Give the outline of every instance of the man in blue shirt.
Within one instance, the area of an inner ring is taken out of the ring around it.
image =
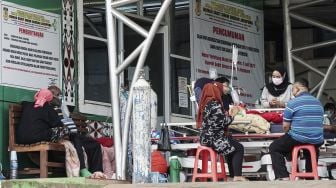
[[[318,148],[322,145],[324,141],[323,136],[323,116],[324,112],[323,107],[319,100],[312,96],[308,91],[308,81],[304,79],[296,81],[293,85],[292,91],[295,98],[289,101],[284,111],[283,125],[284,131],[287,133],[281,137],[273,142],[269,147],[272,160],[272,164],[274,171],[276,179],[285,180],[289,180],[289,174],[286,167],[285,162],[285,156],[291,156],[291,153],[294,146],[305,144],[311,144],[315,145],[318,157]],[[306,171],[310,173],[312,169],[311,164],[311,158],[307,151],[303,151],[306,159]]]

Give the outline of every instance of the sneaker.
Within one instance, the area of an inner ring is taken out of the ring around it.
[[[242,176],[237,176],[233,178],[234,183],[235,182],[242,181],[249,181],[249,180]]]

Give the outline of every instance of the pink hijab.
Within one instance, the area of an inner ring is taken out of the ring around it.
[[[35,104],[34,103],[34,108],[43,107],[43,105],[46,103],[44,102],[49,102],[53,99],[53,95],[51,91],[47,89],[41,89],[35,94],[34,98]]]

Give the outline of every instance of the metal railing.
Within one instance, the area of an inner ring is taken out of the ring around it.
[[[151,45],[155,35],[160,25],[161,21],[171,2],[171,0],[165,0],[155,18],[149,31],[147,31],[117,10],[118,7],[124,5],[136,2],[135,0],[121,0],[117,1],[105,1],[106,15],[107,39],[109,66],[110,86],[111,92],[112,112],[114,131],[114,138],[116,165],[116,175],[117,179],[126,180],[126,162],[130,119],[131,117],[133,88],[135,83],[139,76],[140,71],[143,67]],[[125,24],[146,38],[123,62],[118,65],[117,46],[116,20],[118,20]],[[121,134],[120,115],[119,108],[120,110],[119,97],[119,84],[118,77],[127,67],[139,54],[139,56],[130,87],[125,118],[125,123],[122,135]]]

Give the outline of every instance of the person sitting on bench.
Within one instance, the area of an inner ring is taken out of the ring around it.
[[[103,171],[102,164],[102,155],[101,148],[98,142],[89,137],[84,136],[77,134],[77,129],[72,119],[68,118],[66,119],[58,114],[54,107],[61,104],[59,98],[61,91],[56,86],[52,86],[51,90],[47,89],[42,89],[37,92],[34,97],[34,102],[23,101],[22,106],[23,110],[21,119],[16,132],[17,143],[22,144],[32,144],[43,141],[52,142],[58,142],[68,136],[76,149],[80,163],[80,176],[85,177],[89,177],[93,174],[90,172]],[[88,158],[89,171],[85,166],[83,146]]]

